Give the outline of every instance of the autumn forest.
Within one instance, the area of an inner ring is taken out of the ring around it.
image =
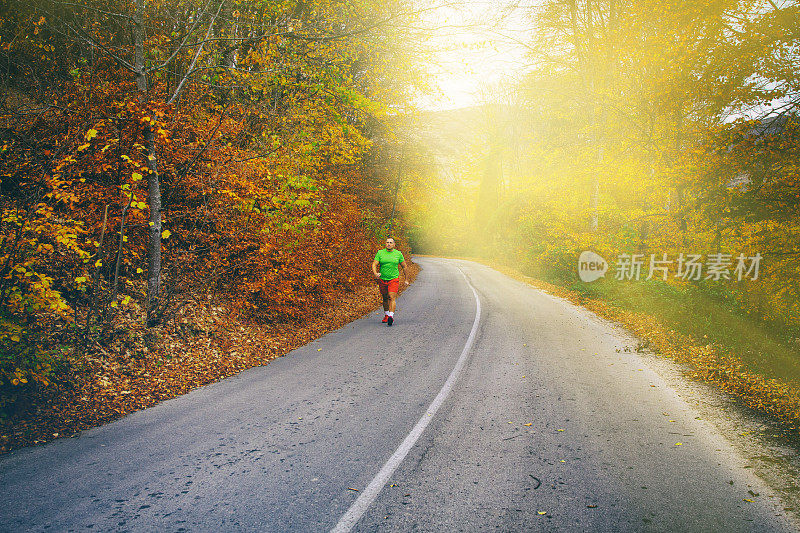
[[[444,52],[429,14],[444,7],[403,0],[0,0],[0,446],[3,450],[110,419],[265,360],[232,358],[308,325],[337,305],[368,311],[379,304],[368,265],[385,236],[394,235],[404,253],[465,256],[495,261],[566,292],[576,301],[616,307],[642,336],[657,331],[665,351],[670,342],[691,343],[701,373],[791,424],[800,420],[800,162],[800,49],[800,2],[774,0],[549,0],[516,4],[486,20],[458,19],[461,29],[513,44],[521,51],[511,78],[484,84],[472,105],[438,110],[420,104],[420,95],[437,91],[430,65]],[[590,250],[610,263],[604,278],[592,285],[579,280],[578,257]],[[712,314],[763,333],[756,348],[744,333],[738,344],[714,337],[721,329]],[[189,372],[177,353],[194,354],[193,371],[209,377],[180,381]],[[665,309],[653,325],[641,317],[651,306]],[[526,33],[512,39],[502,29],[511,20]],[[92,408],[104,414],[82,418],[76,412]]]

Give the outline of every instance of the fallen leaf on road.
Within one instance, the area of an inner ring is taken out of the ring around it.
[[[544,511],[538,511],[538,514],[540,515],[544,515],[548,512]]]
[[[532,423],[528,423],[524,424],[524,426],[528,427],[532,426]]]
[[[680,442],[678,442],[674,444],[676,445],[674,446],[679,446],[684,445]]]

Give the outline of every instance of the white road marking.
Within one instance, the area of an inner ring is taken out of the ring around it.
[[[334,527],[330,533],[349,533],[364,513],[376,498],[389,479],[419,438],[449,394],[455,383],[464,365],[475,338],[480,321],[481,305],[477,292],[461,269],[458,268],[474,295],[476,303],[476,309],[475,318],[469,336],[458,360],[443,386],[426,411],[411,431],[373,479]]]

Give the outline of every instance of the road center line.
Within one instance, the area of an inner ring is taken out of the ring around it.
[[[361,517],[378,495],[391,476],[417,441],[451,391],[464,365],[475,338],[480,321],[481,305],[477,292],[467,278],[463,271],[459,268],[460,272],[473,293],[476,301],[476,311],[473,325],[465,345],[458,360],[443,386],[426,411],[411,431],[377,474],[331,531],[333,533],[349,533]]]

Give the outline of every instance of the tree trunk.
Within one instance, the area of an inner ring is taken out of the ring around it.
[[[502,178],[502,166],[501,155],[499,147],[492,146],[484,161],[484,165],[479,188],[475,219],[476,226],[486,232],[485,238],[494,228],[490,227],[490,221],[496,212],[499,205],[500,197],[500,185]]]
[[[155,326],[157,319],[158,299],[160,287],[161,255],[161,195],[154,136],[150,122],[145,122],[143,128],[144,145],[147,152],[148,182],[148,199],[150,215],[149,228],[148,263],[147,308],[147,327]],[[140,102],[145,102],[147,98],[148,85],[146,68],[144,56],[144,11],[146,4],[146,0],[136,0],[136,9],[134,17],[134,33],[135,73]]]

